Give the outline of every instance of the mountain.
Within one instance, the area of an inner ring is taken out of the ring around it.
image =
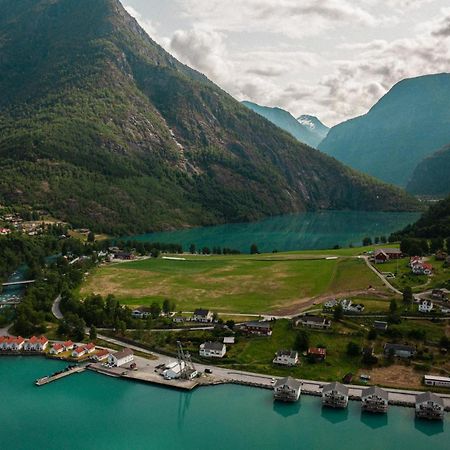
[[[448,145],[429,156],[420,162],[415,169],[407,187],[408,192],[418,195],[423,195],[437,197],[443,197],[450,194],[450,145]]]
[[[327,156],[301,144],[288,134],[242,105],[202,75],[177,61],[148,36],[117,0],[0,0],[0,147],[0,203],[4,205],[18,204],[46,210],[51,214],[75,225],[115,234],[132,233],[235,221],[246,221],[272,215],[318,209],[406,210],[417,207],[415,201],[403,192],[355,172]]]
[[[402,186],[406,185],[418,163],[425,157],[450,142],[450,74],[444,73],[405,79],[397,84],[371,108],[367,114],[350,120],[333,127],[320,145],[319,149],[352,167],[374,176],[382,180]]]
[[[322,123],[317,117],[309,115],[302,115],[297,118],[297,120],[300,124],[308,128],[316,134],[320,140],[315,147],[317,147],[320,143],[327,135],[330,129]]]
[[[263,106],[247,101],[241,102],[248,108],[260,115],[264,117],[275,125],[289,133],[301,142],[306,144],[313,148],[317,148],[318,144],[323,140],[322,131],[317,131],[315,127],[315,123],[311,121],[302,123],[294,118],[289,112],[277,107],[269,107]],[[303,117],[313,117],[311,116],[300,116]],[[323,126],[317,118],[316,120]]]

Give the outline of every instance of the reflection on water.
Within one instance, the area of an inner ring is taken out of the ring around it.
[[[373,429],[376,429],[384,427],[388,425],[388,413],[384,414],[379,414],[361,411],[361,422],[369,427]]]
[[[422,419],[415,418],[414,423],[415,429],[419,431],[428,436],[431,436],[445,432],[444,431],[444,421],[440,421],[438,420],[434,421]],[[450,447],[450,442],[449,445]]]
[[[294,402],[286,402],[286,403],[278,401],[273,401],[273,411],[280,415],[284,417],[288,417],[299,413],[301,408],[301,403],[300,401]]]
[[[348,211],[321,211],[290,215],[284,215],[250,223],[229,224],[210,227],[195,228],[170,232],[161,232],[129,237],[135,240],[182,244],[186,251],[193,242],[199,250],[205,246],[212,247],[217,246],[237,249],[243,252],[248,252],[251,244],[256,243],[260,251],[269,252],[274,250],[283,251],[306,249],[319,249],[330,248],[336,245],[345,246],[352,245],[360,245],[364,237],[387,236],[413,222],[419,217],[419,213],[399,213]]]
[[[337,408],[331,408],[323,407],[321,412],[321,416],[328,421],[333,424],[335,424],[343,422],[347,420],[349,415],[349,411],[348,408],[343,409]]]

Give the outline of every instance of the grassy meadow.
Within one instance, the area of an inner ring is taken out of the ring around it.
[[[177,310],[190,311],[198,307],[205,307],[221,313],[262,313],[285,314],[292,313],[319,301],[324,297],[336,294],[351,295],[363,294],[371,286],[380,292],[386,292],[380,280],[366,266],[363,260],[348,256],[348,252],[356,253],[359,249],[330,250],[338,259],[327,260],[317,252],[304,252],[263,255],[215,256],[186,256],[186,261],[178,261],[159,258],[105,265],[95,270],[88,278],[81,290],[81,295],[96,293],[104,295],[113,294],[124,304],[132,306],[148,305],[155,301],[161,302],[165,297],[175,302]]]

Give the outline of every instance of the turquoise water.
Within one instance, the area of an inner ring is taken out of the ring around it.
[[[274,404],[270,391],[238,386],[223,386],[203,388],[188,393],[110,378],[88,372],[74,375],[49,385],[38,388],[32,384],[36,378],[53,372],[66,364],[33,357],[2,357],[0,361],[0,446],[1,450],[104,449],[257,449],[354,450],[415,450],[423,449],[446,450],[450,448],[450,425],[448,416],[443,424],[415,421],[413,409],[392,407],[386,416],[361,415],[359,402],[351,402],[346,411],[322,410],[319,398],[303,396],[298,404]]]
[[[161,232],[129,237],[134,240],[182,244],[185,251],[189,249],[190,244],[194,243],[199,248],[216,246],[232,248],[248,253],[251,244],[256,243],[260,251],[269,252],[274,250],[283,251],[306,249],[319,249],[330,248],[336,245],[345,246],[361,244],[364,237],[387,236],[391,233],[401,229],[417,220],[420,214],[412,213],[366,212],[356,211],[321,211],[279,216],[256,222],[220,225],[167,232]]]

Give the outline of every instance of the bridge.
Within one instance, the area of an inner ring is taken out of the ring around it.
[[[24,280],[26,281],[8,282],[2,283],[2,285],[3,287],[14,286],[26,285],[34,283],[37,280]]]
[[[20,304],[20,300],[9,300],[11,301],[6,301],[4,302],[0,301],[0,306],[15,306],[19,304]]]

